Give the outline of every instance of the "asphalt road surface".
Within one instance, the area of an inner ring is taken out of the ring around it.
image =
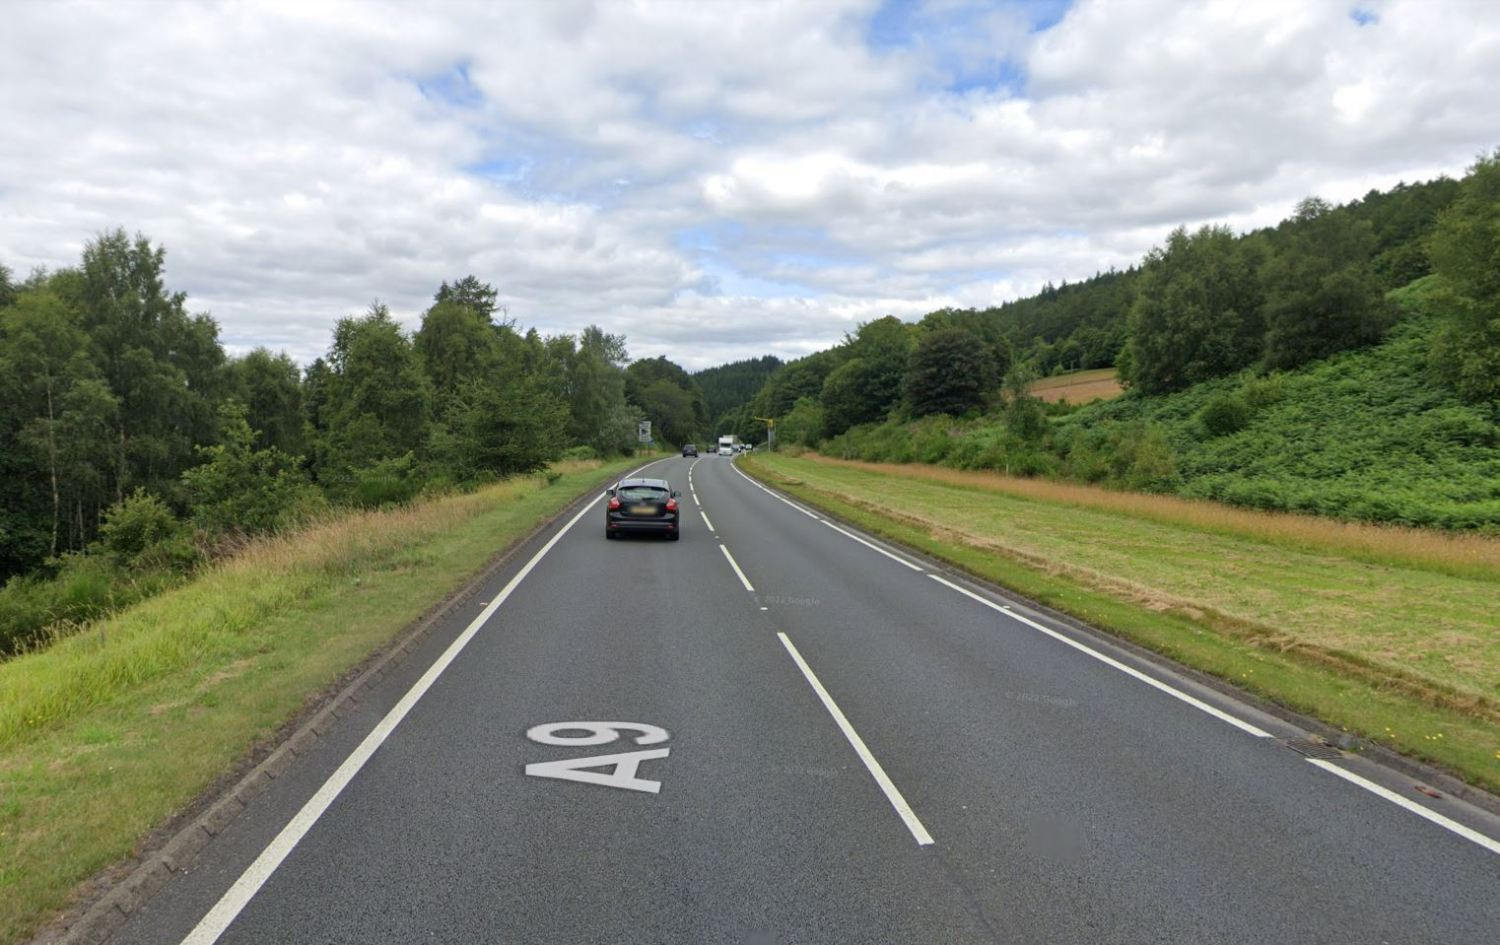
[[[644,474],[667,477],[683,492],[682,541],[605,540],[600,499],[533,542],[477,599],[362,702],[114,937],[122,943],[761,943],[1493,943],[1500,940],[1500,834],[1496,819],[1456,800],[1423,798],[1405,777],[1356,758],[1314,762],[1283,744],[1297,729],[844,528],[759,487],[721,457],[661,460]]]

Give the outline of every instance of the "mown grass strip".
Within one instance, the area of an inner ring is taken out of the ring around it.
[[[1267,542],[1245,538],[1231,551],[1206,539],[1201,529],[1155,521],[1134,521],[1117,510],[1095,512],[1073,503],[981,493],[900,475],[898,469],[759,454],[741,461],[747,472],[817,507],[1042,603],[1274,701],[1448,770],[1491,791],[1500,790],[1500,729],[1488,715],[1500,676],[1500,583],[1373,565],[1352,556],[1342,563],[1326,548],[1315,567]],[[1245,606],[1246,601],[1276,604],[1259,615],[1276,636],[1231,633],[1217,617]],[[1317,647],[1334,638],[1364,661],[1365,671],[1353,672],[1318,658]],[[1387,602],[1389,586],[1406,580],[1429,590],[1421,600]],[[1245,580],[1281,582],[1277,588],[1248,588],[1246,597],[1233,597],[1233,588]],[[1371,638],[1370,627],[1387,631],[1361,652],[1357,641]],[[1035,540],[1038,554],[1008,553]],[[1193,574],[1223,577],[1180,586]],[[1225,557],[1259,558],[1259,569]],[[1409,606],[1414,617],[1387,612],[1390,607]],[[1438,698],[1456,692],[1471,699]]]
[[[121,612],[47,649],[0,664],[0,943],[19,942],[65,905],[77,884],[130,853],[143,836],[200,793],[257,742],[270,736],[315,695],[465,583],[502,549],[611,474],[633,468],[641,459],[564,464],[555,483],[542,476],[511,480],[470,493],[341,518],[297,534],[262,542],[178,588]]]
[[[806,457],[820,463],[1027,499],[1060,503],[1224,535],[1249,538],[1296,550],[1325,551],[1374,564],[1418,568],[1456,576],[1500,581],[1500,539],[1486,535],[1337,520],[1310,515],[1249,509],[1206,500],[1105,488],[1091,485],[1006,475],[998,472],[960,470],[926,464],[875,463],[810,454]]]

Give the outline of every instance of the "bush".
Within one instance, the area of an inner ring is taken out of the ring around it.
[[[311,485],[299,467],[299,461],[274,448],[255,451],[252,432],[245,418],[245,408],[232,400],[220,408],[221,443],[198,449],[207,462],[186,471],[181,477],[191,499],[194,522],[211,534],[258,534],[292,524],[299,513],[315,503]]]
[[[1198,413],[1198,421],[1209,436],[1222,436],[1240,431],[1249,423],[1251,412],[1249,407],[1242,397],[1226,393],[1215,396]]]
[[[599,454],[591,445],[582,444],[565,449],[560,455],[560,459],[564,461],[585,461],[599,459]]]
[[[133,494],[106,511],[104,521],[100,528],[99,546],[120,564],[127,567],[134,566],[150,553],[180,534],[180,525],[176,517],[162,500],[138,488]]]
[[[414,455],[409,453],[400,457],[384,460],[352,472],[352,485],[349,491],[350,502],[361,508],[371,508],[410,501],[420,492],[424,481],[418,470]]]

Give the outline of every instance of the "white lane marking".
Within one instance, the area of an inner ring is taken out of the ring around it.
[[[743,585],[748,592],[754,593],[754,588],[746,576],[729,551],[727,547],[721,544],[719,547]]]
[[[753,486],[775,499],[816,520],[821,520],[815,513],[777,494],[738,469],[737,466],[731,465],[732,469]]]
[[[785,633],[778,632],[778,637],[864,764],[919,845],[931,845],[934,841],[920,820],[833,699]]]
[[[354,777],[488,620],[543,558],[605,494],[601,494],[588,502],[516,573],[491,603],[480,612],[303,806],[182,941],[182,945],[212,945],[222,934]],[[633,476],[654,463],[648,463],[628,475]]]
[[[922,573],[926,572],[924,568],[880,546],[846,530],[827,519],[823,518],[773,492],[735,467],[735,471],[754,486],[772,497],[822,523],[849,538],[873,550],[910,569]]]
[[[692,494],[692,498],[696,505],[701,509],[701,503],[698,498],[695,491]]]
[[[843,535],[869,548],[914,571],[923,572],[923,568],[877,545],[834,524],[826,519],[822,519],[822,523]]]
[[[1308,762],[1415,814],[1496,854],[1500,854],[1500,842],[1451,819],[1344,768],[1325,760],[1308,758]]]
[[[928,574],[930,578],[988,607],[1049,636],[1097,660],[1208,714],[1257,737],[1270,737],[1270,733],[1223,711],[1207,703],[1065,635],[1004,607],[936,574]]]
[[[700,513],[706,525],[710,531],[715,531],[707,514],[700,509]]]

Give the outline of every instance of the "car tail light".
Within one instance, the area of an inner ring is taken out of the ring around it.
[[[608,510],[613,511],[619,510],[621,507],[621,501],[616,497],[611,497],[608,506]]]
[[[678,505],[676,499],[669,499],[666,505],[666,510],[669,512],[676,512],[678,509]]]

